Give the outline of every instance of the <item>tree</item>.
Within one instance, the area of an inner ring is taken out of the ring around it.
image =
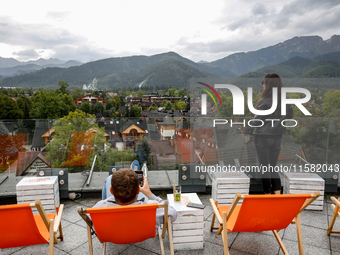
[[[140,117],[141,112],[141,108],[139,106],[135,105],[133,105],[130,110],[129,115],[129,117]]]
[[[124,101],[120,96],[116,95],[112,98],[117,102],[117,108],[120,106],[124,106],[125,102],[124,104]]]
[[[325,95],[324,100],[323,111],[325,115],[329,114],[334,109],[340,109],[340,90],[329,90]]]
[[[98,126],[95,122],[95,115],[87,114],[77,109],[77,111],[71,112],[66,116],[60,119],[56,120],[53,124],[55,134],[51,143],[47,148],[48,153],[47,158],[52,158],[52,167],[57,167],[66,166],[72,169],[70,171],[77,171],[78,167],[83,166],[87,169],[89,169],[96,154],[104,150],[105,138],[104,127],[100,128]],[[110,146],[107,143],[106,146]]]
[[[165,107],[165,105],[167,102],[167,100],[163,100],[161,104],[161,107]]]
[[[182,101],[176,101],[173,105],[173,109],[176,110],[181,110],[185,109],[186,105],[186,103]]]
[[[168,89],[167,95],[168,93],[169,95],[174,97],[176,95],[176,91],[177,90],[173,89],[169,88],[171,89]]]
[[[23,112],[19,107],[16,101],[10,98],[9,96],[5,95],[0,95],[0,119],[21,119],[23,116]]]
[[[172,105],[170,101],[164,100],[163,101],[161,105],[163,107],[167,110],[171,110],[172,109]]]
[[[61,94],[57,95],[53,90],[48,92],[42,89],[37,93],[33,95],[32,99],[33,105],[30,112],[30,117],[36,119],[49,119],[60,118],[68,115],[70,111],[73,111],[77,108],[73,102],[72,97],[66,94]]]
[[[105,101],[108,99],[108,95],[106,91],[102,91],[100,95]]]
[[[339,120],[340,116],[340,109],[334,109],[327,115],[330,117],[337,117]],[[313,114],[312,112],[312,116],[315,116]]]
[[[113,103],[114,102],[110,99],[106,101],[105,108],[107,111],[112,109],[114,107]]]
[[[156,111],[159,109],[155,106],[150,106],[152,107],[149,107],[147,111]]]
[[[69,86],[70,85],[66,82],[68,81],[60,80],[58,81],[59,89],[57,89],[57,94],[67,94],[65,95],[69,94],[67,90]]]
[[[22,110],[23,114],[23,119],[29,119],[29,113],[32,107],[32,103],[30,99],[23,95],[21,95],[17,100],[18,107]]]
[[[139,161],[142,165],[144,162],[150,162],[150,156],[151,148],[149,144],[149,143],[146,142],[144,138],[142,141],[137,143],[136,146],[136,155],[138,156],[139,160]]]
[[[119,105],[119,103],[113,98],[111,98],[107,100],[105,106],[106,110],[109,110],[113,108],[113,111],[116,111],[118,109]]]
[[[187,95],[187,93],[185,89],[180,89],[178,92],[178,96],[183,98],[183,97]]]
[[[103,103],[99,102],[96,102],[95,106],[94,104],[94,113],[100,113],[104,112],[105,109]]]
[[[227,94],[222,94],[221,96],[222,106],[220,105],[218,105],[218,109],[217,116],[220,117],[232,117],[233,113],[233,99],[231,95]]]
[[[74,88],[76,89],[71,90],[70,95],[74,101],[75,100],[78,98],[83,96],[83,92],[82,89],[78,88]]]
[[[308,126],[298,126],[293,129],[293,134],[296,142],[303,145],[304,150],[308,156],[309,162],[317,164],[324,163],[333,164],[338,162],[340,150],[339,148],[340,138],[338,130],[339,126],[339,123],[336,118],[313,118],[308,122]]]
[[[80,107],[80,110],[86,113],[90,113],[91,111],[91,106],[89,102],[83,102]]]
[[[33,88],[31,87],[32,88],[28,89],[28,92],[29,96],[32,96],[34,92]]]
[[[140,90],[137,91],[137,95],[140,97],[142,97],[144,95],[144,91],[140,89]]]
[[[116,149],[110,148],[102,154],[100,158],[98,158],[98,159],[103,167],[104,169],[108,169],[109,166],[113,166],[117,163],[115,162],[133,161],[137,158],[135,153],[130,149],[124,150],[125,151],[120,151]]]

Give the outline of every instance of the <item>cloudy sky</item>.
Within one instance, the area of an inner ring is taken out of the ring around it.
[[[105,58],[138,55],[151,55],[170,51],[174,51],[181,55],[194,61],[211,61],[219,59],[236,52],[245,52],[255,50],[282,42],[295,36],[319,35],[325,40],[336,34],[340,34],[340,0],[270,0],[266,1],[240,0],[168,0],[105,0],[95,1],[91,0],[25,1],[11,0],[2,5],[0,11],[0,56],[7,58],[12,57],[18,60],[22,61],[53,57],[65,60],[75,59],[84,62]]]

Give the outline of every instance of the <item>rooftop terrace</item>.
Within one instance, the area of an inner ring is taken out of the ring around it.
[[[328,254],[340,255],[340,235],[335,235],[327,236],[326,232],[332,213],[330,196],[326,196],[323,208],[323,211],[303,211],[301,215],[303,241],[305,254],[330,255]],[[92,207],[101,197],[94,198],[83,198],[74,201],[66,200],[61,201],[65,206],[62,219],[62,224],[64,232],[64,240],[55,245],[55,254],[88,254],[88,248],[86,226],[85,222],[81,219],[77,212],[77,206],[88,207]],[[275,238],[271,232],[259,232],[255,233],[228,233],[228,241],[231,255],[259,254],[264,255],[282,254]],[[209,202],[210,194],[199,194],[201,202],[206,205],[205,212],[204,250],[189,250],[175,251],[175,254],[223,254],[223,248],[221,237],[209,231],[212,217],[212,209]],[[107,254],[120,254],[124,255],[133,254],[160,254],[160,250],[158,237],[140,243],[125,245],[116,245],[111,243],[107,245]],[[279,232],[285,246],[290,254],[298,254],[298,246],[295,225],[290,225],[288,228]],[[0,255],[14,254],[12,255],[42,254],[46,254],[48,248],[48,244],[32,246],[4,249],[0,250]],[[101,254],[102,246],[97,237],[93,237],[94,254]],[[166,237],[164,240],[165,252],[169,255],[169,244]],[[340,229],[340,221],[336,221],[334,229]],[[165,198],[165,192],[159,196]]]
[[[34,174],[44,168],[59,166],[70,167],[67,192],[81,193],[83,197],[75,201],[65,200],[60,201],[65,205],[62,221],[65,236],[64,241],[55,246],[55,254],[88,254],[86,225],[77,213],[77,206],[91,207],[99,200],[104,180],[109,175],[107,167],[96,166],[89,185],[86,185],[88,165],[92,165],[93,156],[99,154],[96,150],[90,155],[86,148],[91,139],[87,128],[81,129],[74,123],[74,129],[66,131],[68,139],[58,140],[53,128],[59,127],[49,120],[44,125],[39,121],[28,120],[35,129],[27,137],[19,131],[19,124],[12,122],[4,122],[8,130],[2,134],[2,153],[0,173],[0,204],[16,203],[16,184],[25,176],[15,176],[20,174]],[[236,165],[249,166],[258,165],[253,136],[237,126],[218,125],[215,129],[208,125],[209,118],[196,120],[176,116],[170,121],[160,114],[147,120],[133,119],[136,126],[145,130],[145,140],[150,144],[153,161],[150,162],[148,180],[153,192],[166,198],[166,192],[171,192],[173,180],[179,181],[179,165],[188,162],[193,165],[204,163],[208,165]],[[301,118],[299,128],[285,135],[282,140],[279,165],[296,164],[297,169],[307,161],[314,164],[328,162],[328,168],[339,163],[338,137],[340,133],[339,118],[310,119]],[[302,224],[302,231],[305,254],[340,254],[340,235],[327,236],[326,232],[332,213],[329,193],[325,197],[322,211],[304,211],[301,216]],[[231,254],[282,254],[272,232],[260,232],[258,233],[232,233],[228,235]],[[199,193],[202,203],[206,205],[205,212],[204,250],[175,251],[176,254],[223,254],[223,247],[221,237],[209,231],[212,215],[212,209],[209,203],[212,183],[210,178],[206,178],[207,193]],[[115,120],[107,119],[103,129],[111,137],[107,142],[113,152],[132,148],[131,141],[124,141],[115,135],[129,129],[132,119]],[[107,254],[161,254],[157,237],[138,244],[124,245],[108,244]],[[299,253],[295,226],[291,225],[285,230],[279,232],[290,255]],[[45,254],[48,249],[47,245],[34,246],[0,250],[0,254]],[[331,185],[337,189],[340,184],[339,172],[331,172],[323,177],[326,181],[326,189]],[[68,164],[74,153],[73,148],[84,160],[92,159],[85,163],[72,165]],[[121,159],[107,157],[105,163],[109,166],[117,166]],[[101,254],[101,243],[94,237],[94,254]],[[105,148],[100,139],[96,139],[93,148]],[[63,152],[53,154],[53,150],[45,151],[47,144]],[[166,125],[176,122],[176,127],[170,130]],[[169,255],[169,245],[165,237],[165,250]],[[72,140],[76,140],[75,144],[84,146],[72,147]],[[340,221],[335,224],[335,229],[340,229]],[[64,126],[69,128],[70,122],[66,121]],[[77,132],[82,135],[76,136],[72,132]],[[303,145],[298,141],[305,138]],[[83,138],[81,144],[76,138]],[[136,136],[133,131],[130,138]],[[122,162],[126,160],[133,161],[123,157]],[[18,173],[16,169],[23,167]],[[87,122],[92,125],[92,119]],[[249,189],[254,191],[254,185]],[[251,178],[258,178],[254,174]],[[300,138],[295,140],[294,135]],[[60,133],[59,138],[64,138]],[[306,139],[311,137],[316,139]]]

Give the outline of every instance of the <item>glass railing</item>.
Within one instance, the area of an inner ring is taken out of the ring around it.
[[[41,168],[68,168],[69,173],[86,171],[91,168],[95,155],[97,156],[93,171],[108,171],[110,166],[126,166],[134,160],[138,160],[141,164],[145,162],[149,170],[178,170],[178,164],[195,164],[235,166],[258,165],[253,132],[253,123],[246,119],[226,118],[220,119],[197,117],[173,117],[163,116],[159,117],[155,116],[142,118],[70,119],[38,120],[0,120],[0,171],[14,176],[33,175]],[[291,165],[315,164],[319,168],[327,169],[340,163],[340,118],[321,118],[305,117],[295,119],[298,124],[294,127],[288,127],[282,138],[278,164]]]

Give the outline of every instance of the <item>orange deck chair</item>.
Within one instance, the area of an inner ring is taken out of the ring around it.
[[[340,234],[340,231],[338,230],[333,230],[333,228],[337,215],[340,219],[340,203],[339,199],[334,198],[336,197],[331,197],[331,199],[335,204],[336,205],[332,204],[331,206],[333,210],[333,214],[327,231],[327,235],[330,235],[331,233]]]
[[[49,243],[49,254],[53,254],[54,248],[54,243],[58,243],[58,239],[63,240],[63,236],[61,224],[61,218],[64,205],[57,207],[57,213],[46,214],[39,199],[33,203],[17,204],[0,206],[0,248],[7,248],[25,246],[40,244]],[[39,214],[33,215],[32,207],[38,210]],[[56,235],[59,228],[59,236]]]
[[[102,255],[106,253],[106,242],[109,242],[117,244],[125,244],[141,242],[145,240],[156,236],[156,210],[159,208],[164,208],[164,217],[163,229],[162,231],[160,225],[158,231],[161,250],[161,254],[164,255],[163,239],[165,238],[166,230],[168,230],[170,249],[170,253],[173,255],[174,251],[172,239],[172,234],[170,217],[168,215],[168,202],[166,201],[161,204],[154,203],[152,204],[132,205],[83,209],[82,207],[78,207],[78,212],[87,224],[87,228],[89,249],[89,255],[93,254],[92,240],[91,236],[95,233],[98,237],[99,241],[103,243]],[[91,216],[89,218],[87,214]]]
[[[213,198],[209,199],[213,209],[213,215],[211,227],[211,232],[214,229],[218,229],[217,234],[221,234],[224,247],[224,254],[229,255],[227,233],[228,231],[233,232],[247,232],[270,231],[272,230],[284,254],[288,254],[288,253],[277,231],[286,228],[291,223],[295,223],[293,218],[296,218],[296,222],[298,241],[299,253],[304,255],[301,228],[300,213],[320,195],[320,191],[316,191],[313,195],[309,194],[266,195],[242,195],[238,192],[230,206],[218,206],[218,201],[214,202]],[[213,226],[216,217],[219,225],[217,228]],[[243,200],[241,205],[237,205],[242,198]]]

